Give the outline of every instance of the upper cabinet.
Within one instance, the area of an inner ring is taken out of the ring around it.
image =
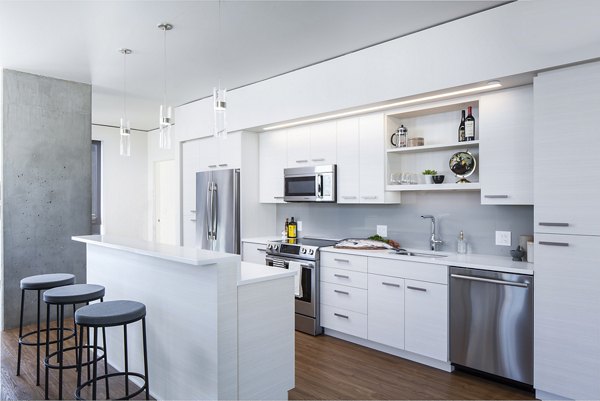
[[[598,112],[600,108],[600,63],[592,63],[539,74],[534,81],[534,160],[535,200],[534,219],[536,232],[545,233],[600,235],[600,214],[597,209],[600,202],[600,136],[598,132]]]
[[[240,168],[241,164],[241,133],[237,132],[228,135],[226,138],[217,138],[213,136],[199,139],[199,171],[205,171],[221,169],[225,169]]]
[[[337,143],[337,203],[359,203],[360,186],[358,178],[360,174],[360,166],[358,162],[360,153],[359,118],[350,118],[337,121],[337,133],[339,139]]]
[[[287,142],[288,138],[286,130],[272,131],[261,133],[259,137],[259,198],[261,203],[283,203],[284,189],[284,169],[287,165]]]
[[[479,100],[480,130],[480,162],[481,204],[533,205],[533,87],[529,85],[482,95]]]
[[[288,140],[287,145],[288,149],[287,154],[287,167],[300,167],[317,165],[332,164],[336,164],[336,142],[337,134],[335,121],[329,121],[327,122],[290,128],[287,131]]]

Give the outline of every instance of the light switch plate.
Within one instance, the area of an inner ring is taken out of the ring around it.
[[[377,225],[376,228],[377,234],[384,238],[387,237],[387,225]]]
[[[301,231],[303,230],[302,227],[302,221],[297,221],[297,231]]]
[[[501,246],[511,246],[511,232],[509,231],[496,231],[496,245]]]

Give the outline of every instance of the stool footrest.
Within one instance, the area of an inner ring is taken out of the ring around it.
[[[32,335],[37,334],[37,330],[35,330],[22,335],[19,339],[19,344],[27,346],[38,346],[37,340],[36,342],[27,342],[23,340]],[[63,339],[66,340],[73,338],[75,335],[75,329],[71,328],[64,328],[61,330],[72,333]],[[50,331],[57,331],[57,332],[61,329],[57,327],[55,328],[50,328]],[[46,340],[39,342],[39,345],[46,345]],[[59,340],[53,340],[48,344],[56,344]],[[40,333],[48,331],[45,328],[41,328]]]
[[[75,400],[86,400],[83,398],[81,398],[81,390],[86,387],[90,385],[95,381],[97,382],[104,379],[114,377],[118,377],[131,376],[141,378],[144,382],[143,386],[141,386],[138,390],[131,394],[127,394],[121,398],[112,398],[110,399],[123,400],[127,400],[132,398],[140,394],[147,389],[147,380],[145,376],[139,373],[133,372],[126,373],[124,372],[115,372],[117,373],[103,374],[105,375],[97,376],[94,380],[93,378],[83,383],[76,388],[75,395]]]
[[[55,351],[46,356],[44,360],[44,366],[51,369],[60,369],[60,365],[56,364],[51,364],[50,359],[58,355],[59,351]],[[102,347],[98,346],[96,350],[102,351],[102,355],[97,358],[97,361],[102,361],[105,357],[105,353]],[[74,350],[78,353],[79,347],[74,346],[68,347],[63,349],[63,354],[68,351]],[[74,364],[75,365],[63,365],[61,369],[76,369],[78,365]],[[89,360],[84,363],[81,363],[82,367],[90,365],[94,363],[94,359]],[[86,349],[93,350],[95,346],[91,345],[84,345],[83,348]]]

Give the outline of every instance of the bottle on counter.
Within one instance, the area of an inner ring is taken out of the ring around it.
[[[285,227],[284,225],[285,229],[284,227],[285,238],[288,238],[289,230],[289,220],[287,217],[285,221]]]
[[[475,139],[475,119],[472,114],[472,106],[468,106],[468,113],[465,119],[465,137],[467,141],[474,141]]]
[[[467,243],[464,239],[464,235],[463,231],[461,231],[458,238],[457,247],[457,253],[460,254],[466,254],[467,252]]]
[[[461,110],[462,114],[461,121],[458,128],[458,142],[462,142],[466,141],[465,126],[465,110]]]
[[[297,238],[297,224],[294,219],[294,217],[291,217],[291,219],[288,225],[288,238],[293,239]]]

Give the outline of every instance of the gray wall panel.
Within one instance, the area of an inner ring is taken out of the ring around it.
[[[70,240],[71,235],[90,234],[91,196],[91,85],[66,81],[8,70],[4,70],[3,83],[3,190],[4,198],[3,221],[4,249],[4,328],[17,327],[19,315],[20,279],[30,275],[59,272],[75,273],[78,283],[85,283],[85,247]],[[35,321],[35,296],[30,292],[26,302],[26,322]]]

